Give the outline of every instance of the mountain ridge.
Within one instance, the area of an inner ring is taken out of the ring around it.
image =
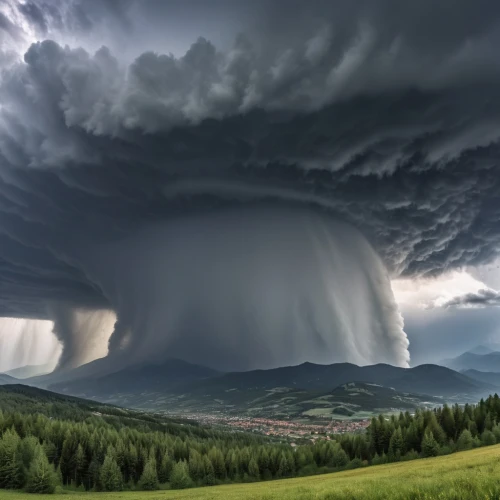
[[[18,379],[15,378],[5,373],[0,373],[0,384],[1,386],[6,385],[15,384],[19,382]]]
[[[442,363],[447,367],[457,371],[472,370],[476,370],[486,372],[493,372],[500,373],[500,352],[494,351],[484,354],[477,354],[471,351],[467,351],[457,357],[443,360]]]
[[[17,379],[22,379],[31,378],[36,376],[40,376],[49,374],[54,368],[53,363],[47,363],[49,364],[37,365],[26,365],[22,366],[6,371],[5,374],[6,375],[13,377]]]
[[[462,373],[468,377],[483,383],[488,383],[500,390],[500,372],[489,372],[471,369],[469,370],[464,370]]]
[[[354,381],[377,384],[404,392],[426,394],[433,396],[447,396],[463,393],[471,393],[492,388],[487,384],[480,382],[448,368],[437,365],[426,364],[411,368],[403,368],[381,363],[374,365],[360,366],[350,363],[336,363],[328,365],[321,365],[307,362],[299,365],[269,369],[262,369],[239,372],[222,373],[212,369],[180,360],[167,360],[163,363],[151,365],[135,365],[101,377],[89,377],[50,384],[48,389],[74,394],[81,394],[97,396],[118,393],[134,393],[148,391],[155,391],[167,393],[216,394],[231,391],[269,390],[278,387],[290,387],[296,389],[319,391],[332,390],[342,384]]]

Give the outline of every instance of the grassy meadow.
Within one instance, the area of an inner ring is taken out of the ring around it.
[[[249,484],[228,485],[173,491],[141,492],[93,493],[62,492],[55,495],[31,495],[19,492],[0,491],[0,500],[19,500],[23,498],[46,500],[54,499],[87,500],[107,499],[112,500],[180,500],[184,499],[201,500],[352,500],[415,500],[419,499],[488,500],[500,500],[500,444],[440,457],[402,462],[304,478],[297,478]]]

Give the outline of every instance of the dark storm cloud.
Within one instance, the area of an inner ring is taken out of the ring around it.
[[[128,12],[132,2],[125,0],[100,2],[99,0],[34,0],[22,2],[12,1],[12,8],[16,8],[28,24],[32,28],[41,36],[60,34],[66,34],[82,36],[90,35],[95,31],[107,24],[113,29],[121,29],[125,30],[131,26],[128,17]]]
[[[444,307],[473,308],[478,308],[490,306],[500,306],[500,294],[498,291],[490,289],[482,289],[474,293],[465,294],[454,298],[444,304]]]
[[[21,37],[21,33],[19,27],[14,24],[6,15],[0,12],[0,32],[2,35],[2,39],[5,35],[9,36],[15,40],[19,39]]]
[[[500,65],[498,61],[500,3],[486,0],[477,2],[262,2],[184,2],[27,2],[16,4],[22,18],[39,38],[54,38],[32,44],[19,63],[4,59],[0,87],[0,251],[1,315],[44,317],[48,305],[64,301],[75,307],[106,308],[110,303],[82,263],[87,250],[103,242],[122,240],[146,225],[186,214],[250,204],[305,205],[352,223],[368,237],[394,276],[434,275],[453,268],[487,262],[497,256],[500,242],[500,143]],[[182,26],[178,47],[168,35]],[[187,33],[193,33],[188,51],[180,54]],[[19,28],[3,13],[10,34]],[[107,45],[94,52],[96,38]]]
[[[55,10],[50,8],[50,6],[46,4],[38,5],[34,2],[28,2],[19,5],[19,10],[25,17],[27,21],[37,29],[40,33],[46,34],[48,30],[48,23],[46,17],[46,15],[44,11],[49,12],[58,12]]]

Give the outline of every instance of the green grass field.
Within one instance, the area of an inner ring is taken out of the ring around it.
[[[371,467],[324,475],[250,484],[228,485],[177,491],[102,493],[64,493],[46,496],[30,495],[24,493],[0,491],[0,500],[18,500],[25,498],[52,500],[67,498],[71,500],[95,500],[103,498],[111,500],[175,500],[179,499],[208,500],[343,500],[415,500],[419,499],[488,500],[500,500],[500,444],[442,457]]]

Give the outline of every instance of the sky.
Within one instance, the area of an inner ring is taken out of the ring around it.
[[[0,365],[1,370],[60,354],[59,369],[70,369],[104,354],[117,365],[172,355],[226,369],[264,367],[308,361],[388,362],[404,366],[439,361],[480,344],[499,342],[500,296],[500,175],[500,65],[496,48],[500,42],[500,4],[492,0],[441,2],[282,0],[232,1],[42,0],[0,1],[0,315],[2,347],[15,337],[16,353]],[[47,338],[43,351],[31,338],[37,329]],[[12,318],[33,326],[13,328]]]

